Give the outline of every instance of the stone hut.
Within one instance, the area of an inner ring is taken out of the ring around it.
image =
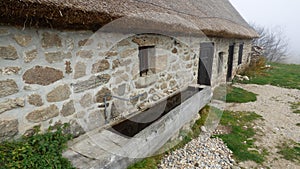
[[[83,161],[90,157],[90,167],[101,166],[120,167],[133,161],[125,159],[116,153],[106,157],[119,162],[104,161],[96,154],[91,154],[92,149],[98,149],[87,143],[90,135],[108,134],[107,138],[116,138],[107,132],[114,126],[117,131],[127,133],[126,139],[133,138],[137,135],[144,136],[151,135],[151,131],[159,131],[164,129],[160,135],[149,143],[149,138],[142,141],[147,150],[133,151],[135,158],[142,154],[152,154],[173,136],[183,127],[193,121],[199,111],[211,98],[211,89],[220,84],[231,80],[237,69],[248,63],[251,49],[251,40],[258,35],[247,23],[227,0],[183,0],[179,1],[165,0],[70,0],[66,1],[56,0],[1,0],[0,6],[0,141],[7,140],[32,133],[32,127],[39,126],[43,130],[58,123],[70,123],[72,135],[80,136],[66,156],[71,159],[73,163],[79,168]],[[142,120],[129,125],[128,120]],[[85,150],[80,149],[80,145],[85,145]],[[91,140],[98,140],[99,136]],[[103,150],[104,145],[98,152]]]

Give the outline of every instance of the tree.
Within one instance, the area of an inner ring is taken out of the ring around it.
[[[288,46],[289,46],[287,37],[286,37],[282,28],[281,27],[267,28],[255,24],[251,24],[251,25],[257,32],[260,36],[259,38],[253,40],[253,45],[261,47],[263,50],[263,55],[268,61],[275,62],[281,62],[287,59],[288,53],[289,53]]]

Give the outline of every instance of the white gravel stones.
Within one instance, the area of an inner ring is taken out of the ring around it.
[[[226,169],[237,168],[235,162],[232,158],[232,153],[223,142],[220,138],[211,138],[207,135],[200,135],[199,137],[193,140],[186,145],[182,148],[172,152],[171,154],[165,156],[158,167],[160,169],[207,169]]]

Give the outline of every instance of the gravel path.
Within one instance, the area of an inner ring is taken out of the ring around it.
[[[270,168],[279,169],[283,168],[294,169],[300,169],[298,164],[285,160],[277,153],[278,149],[275,147],[283,141],[290,140],[300,143],[300,128],[295,125],[300,122],[300,115],[292,113],[290,106],[292,102],[300,102],[300,90],[292,89],[288,89],[267,85],[264,86],[251,84],[246,85],[244,84],[239,84],[234,86],[236,86],[252,92],[258,94],[257,101],[255,102],[241,104],[233,103],[225,103],[218,101],[213,101],[212,105],[224,110],[239,111],[254,111],[265,119],[264,121],[256,124],[263,134],[256,136],[258,140],[254,143],[259,147],[267,149],[270,153],[263,165]],[[236,164],[232,157],[232,153],[220,139],[216,138],[209,138],[209,134],[206,133],[193,140],[183,148],[175,151],[171,154],[164,157],[159,166],[160,169],[181,169],[204,168],[214,169],[233,168],[265,168],[251,161]]]
[[[263,136],[257,136],[257,141],[254,143],[259,147],[266,148],[270,153],[266,161],[263,165],[273,169],[280,169],[284,168],[291,169],[300,169],[300,165],[283,159],[278,153],[276,146],[280,145],[282,141],[292,140],[295,142],[300,143],[300,127],[296,126],[297,123],[300,123],[300,115],[293,113],[290,107],[291,103],[300,102],[300,90],[294,89],[287,89],[274,86],[266,85],[262,86],[262,85],[249,84],[247,85],[243,84],[239,84],[234,86],[236,86],[252,92],[258,94],[256,102],[242,104],[226,103],[225,109],[235,111],[254,111],[265,119],[262,124],[258,124],[256,127],[262,130]],[[238,164],[244,168],[251,168],[260,167],[260,166],[252,162],[246,162]]]
[[[221,139],[215,138],[211,138],[207,135],[202,135],[197,138],[193,140],[186,145],[181,149],[179,149],[164,157],[161,163],[158,168],[163,169],[195,169],[199,168],[204,169],[229,169],[234,167],[235,161],[231,158],[232,154],[231,150],[228,149]]]

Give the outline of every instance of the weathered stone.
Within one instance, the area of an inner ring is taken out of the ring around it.
[[[156,73],[164,71],[167,69],[168,61],[168,55],[161,55],[155,58],[155,71]]]
[[[188,82],[192,81],[193,77],[193,76],[192,72],[186,71],[178,71],[176,74],[176,79],[182,79],[186,82]]]
[[[118,76],[124,81],[129,81],[129,75],[126,73],[124,73]]]
[[[125,59],[127,60],[122,59],[121,61],[120,59],[120,66],[127,66],[133,61],[130,59]]]
[[[15,81],[11,79],[7,79],[7,80],[0,81],[0,98],[14,94],[18,92],[19,90],[17,85]]]
[[[97,104],[98,103],[102,103],[104,102],[104,98],[106,97],[106,101],[110,101],[112,99],[111,94],[111,92],[108,88],[104,87],[96,94],[95,99]]]
[[[83,77],[86,75],[86,66],[83,62],[79,62],[75,65],[75,69],[74,78],[77,79]]]
[[[177,84],[178,83],[174,80],[171,80],[169,84],[170,87],[172,88],[176,86]]]
[[[50,102],[58,102],[66,100],[70,98],[71,92],[69,87],[66,83],[65,85],[62,85],[57,87],[47,94],[47,101]]]
[[[92,129],[98,128],[104,125],[105,123],[105,119],[104,112],[103,110],[100,110],[93,112],[89,114],[88,119],[88,129],[90,130],[94,130]]]
[[[0,103],[0,114],[6,111],[7,111],[17,108],[22,107],[26,106],[25,105],[24,99],[18,98],[16,99],[9,99],[5,101]]]
[[[132,39],[132,43],[133,42],[139,45],[140,46],[154,46],[158,43],[159,39],[158,37],[144,36],[139,36],[141,37],[136,37]]]
[[[173,64],[172,69],[172,71],[177,72],[175,71],[181,70],[181,65],[179,64]]]
[[[118,48],[119,47],[129,46],[130,44],[131,43],[127,40],[125,39],[123,40],[119,42],[118,42],[117,46],[118,44]]]
[[[29,35],[24,35],[18,34],[20,35],[16,35],[15,34],[14,39],[20,46],[25,47],[29,45],[32,41],[32,37]]]
[[[93,51],[91,50],[84,50],[77,52],[77,54],[76,55],[81,57],[82,58],[88,58],[88,59],[93,57]]]
[[[120,62],[117,58],[117,60],[113,60],[112,69],[115,69],[119,67],[120,66]]]
[[[84,46],[88,46],[92,44],[93,43],[93,39],[83,39],[85,40],[80,40],[78,43],[79,48],[80,47]]]
[[[121,84],[123,85],[118,86],[117,93],[119,96],[123,96],[125,94],[126,88],[126,84]]]
[[[48,52],[46,53],[45,54],[45,58],[48,63],[52,63],[61,62],[65,59],[69,59],[73,56],[72,55],[70,52],[66,53],[60,52]]]
[[[9,75],[18,74],[21,69],[20,67],[6,67],[2,70],[2,74],[5,75]]]
[[[175,49],[172,49],[172,53],[176,54],[178,52],[177,48],[173,48]]]
[[[109,74],[105,74],[97,76],[93,76],[88,80],[82,81],[77,83],[73,85],[73,90],[75,93],[79,93],[84,91],[98,87],[104,84],[108,83],[111,77]]]
[[[26,63],[30,63],[32,61],[37,58],[38,54],[38,52],[35,48],[34,50],[27,52],[25,54],[24,62]]]
[[[132,105],[136,105],[138,103],[139,99],[139,97],[136,97],[139,95],[136,93],[132,94],[130,96],[131,99],[130,102]]]
[[[37,125],[25,131],[24,136],[28,137],[33,136],[36,132],[40,131],[41,125]]]
[[[59,110],[56,105],[51,105],[48,107],[39,109],[32,112],[27,115],[26,118],[29,122],[33,122],[36,123],[40,122],[45,121],[58,116],[59,114]]]
[[[92,94],[88,93],[84,95],[79,102],[82,107],[85,108],[90,107],[93,103],[93,98]]]
[[[186,67],[188,69],[192,68],[193,66],[192,62],[191,64],[187,64]]]
[[[64,103],[64,104],[60,113],[61,113],[62,116],[66,117],[71,115],[75,113],[76,109],[75,111],[74,102],[72,99],[71,101],[70,101],[66,103]]]
[[[74,137],[72,138],[76,138],[84,134],[85,134],[85,132],[83,128],[82,129],[82,125],[81,127],[76,120],[72,120],[69,122],[70,126],[71,127],[69,127],[63,131],[67,134],[70,134]]]
[[[74,40],[72,38],[68,38],[67,40],[66,38],[66,46],[68,51],[70,51],[74,49]]]
[[[159,100],[160,100],[160,96],[156,94],[154,94],[151,98],[151,100],[155,101],[155,102]]]
[[[16,48],[10,45],[8,46],[0,46],[0,58],[6,59],[9,60],[15,60],[19,58],[19,56],[18,56]]]
[[[138,78],[138,79],[139,80],[135,81],[135,85],[137,89],[144,88],[148,87],[152,85],[157,81],[158,77],[153,75],[151,76]]]
[[[30,69],[25,72],[23,76],[23,80],[28,84],[37,84],[41,85],[46,86],[55,82],[63,78],[63,72],[59,70],[53,68],[47,67],[44,68],[40,66],[35,66],[35,67]]]
[[[140,101],[145,101],[148,97],[148,96],[147,92],[143,92],[142,94],[141,92]]]
[[[191,56],[189,55],[185,55],[183,58],[184,61],[188,61],[191,60]]]
[[[122,79],[118,77],[116,77],[115,80],[114,84],[115,82],[115,84],[119,84],[123,82],[123,79]]]
[[[38,107],[43,106],[44,103],[43,102],[41,96],[37,94],[32,94],[34,95],[30,95],[28,98],[28,103],[30,104]]]
[[[115,118],[119,116],[122,112],[120,111],[121,110],[116,107],[115,103],[112,103],[111,110],[111,118]]]
[[[168,84],[164,82],[161,86],[161,90],[167,89],[168,85]]]
[[[168,81],[174,78],[173,77],[173,76],[169,74],[168,73],[166,81],[167,80]]]
[[[121,69],[120,71],[120,69],[118,70],[114,73],[113,72],[113,76],[119,76],[124,73],[125,73],[125,71]]]
[[[114,51],[110,51],[105,54],[106,56],[107,57],[111,57],[119,55],[118,54],[118,52]]]
[[[80,111],[82,112],[78,112],[76,115],[76,118],[81,119],[83,119],[85,117],[86,113],[85,111]]]
[[[92,73],[98,73],[109,69],[110,67],[110,63],[106,60],[101,60],[97,62],[98,63],[93,64],[92,69]]]
[[[62,43],[61,39],[58,34],[54,33],[52,33],[46,32],[42,34],[43,38],[42,36],[42,47],[45,48],[58,47],[62,47]]]
[[[121,52],[120,54],[121,58],[124,58],[132,56],[135,52],[138,52],[137,49],[128,49],[126,50]]]
[[[19,126],[18,120],[3,120],[1,121],[0,122],[0,142],[1,142],[13,139],[13,137],[17,135],[18,131],[18,124]]]
[[[72,73],[73,71],[71,65],[71,61],[65,61],[65,73],[68,74]]]

